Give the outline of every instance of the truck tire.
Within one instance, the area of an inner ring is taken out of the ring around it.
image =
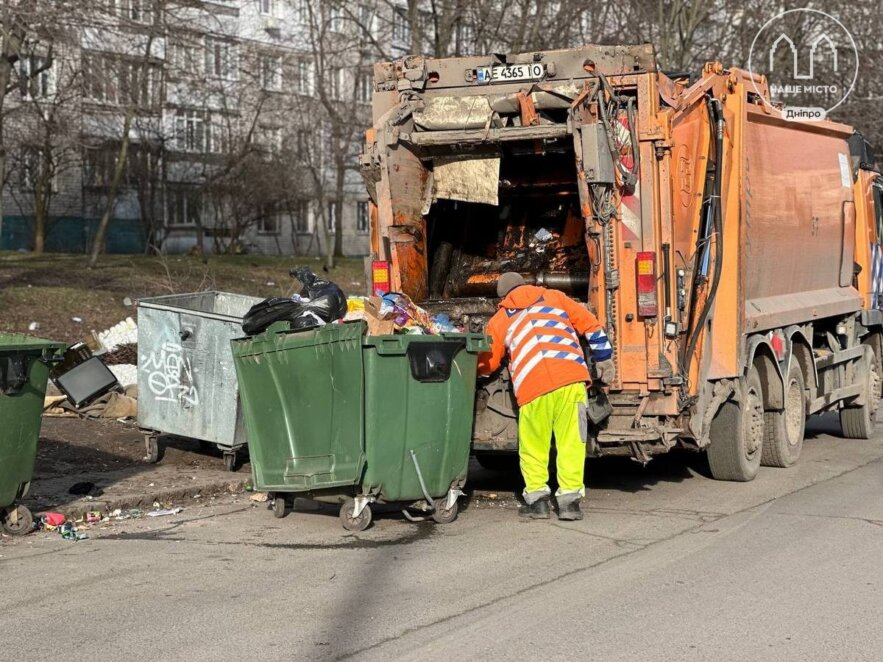
[[[876,410],[879,402],[880,380],[876,367],[876,361],[872,353],[866,350],[865,356],[860,363],[860,369],[859,379],[864,379],[864,387],[863,405],[847,407],[840,410],[840,421],[843,437],[853,439],[869,439],[874,433]]]
[[[770,411],[764,413],[764,438],[761,457],[762,466],[783,467],[790,467],[799,459],[804,439],[807,407],[803,372],[798,362],[793,360],[785,383],[784,400],[785,407],[783,411]]]
[[[711,442],[707,451],[708,462],[714,479],[746,482],[754,479],[760,466],[764,436],[764,419],[762,385],[757,370],[752,365],[743,381],[741,402],[731,400],[724,403],[713,419],[710,431]]]

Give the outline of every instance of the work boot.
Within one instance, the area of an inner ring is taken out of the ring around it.
[[[579,500],[573,500],[563,506],[559,504],[559,509],[558,516],[559,520],[572,521],[583,519],[583,514],[581,510]]]
[[[574,492],[560,493],[556,493],[556,500],[558,507],[558,516],[559,520],[569,521],[582,520],[583,516],[580,506],[580,502],[582,495],[580,492]]]
[[[531,503],[526,503],[519,508],[519,516],[528,517],[532,519],[549,519],[550,515],[550,500],[548,496],[544,496]]]

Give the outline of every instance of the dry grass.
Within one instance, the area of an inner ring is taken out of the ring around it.
[[[20,253],[0,253],[0,331],[22,332],[68,342],[78,341],[91,330],[100,331],[135,313],[135,307],[125,305],[123,300],[213,289],[262,297],[290,295],[301,287],[287,274],[290,267],[307,263],[318,273],[336,282],[349,294],[362,294],[366,288],[362,258],[344,259],[331,273],[322,274],[322,261],[311,258],[253,256],[163,257],[141,256],[105,256],[95,270],[86,269],[87,258],[77,255],[35,255]],[[27,332],[31,321],[40,324],[37,331]],[[82,318],[82,322],[72,321],[74,317]]]

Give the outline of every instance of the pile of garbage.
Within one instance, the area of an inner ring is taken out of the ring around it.
[[[308,266],[291,270],[290,274],[301,282],[304,286],[301,292],[290,297],[275,297],[267,299],[253,306],[243,318],[242,329],[248,335],[255,335],[262,332],[275,322],[288,321],[293,329],[303,329],[318,326],[341,319],[347,313],[347,300],[341,288],[336,284],[317,277]]]
[[[396,333],[437,335],[443,333],[463,332],[463,328],[453,324],[448,315],[441,313],[433,316],[415,303],[406,295],[401,293],[378,293],[373,297],[356,296],[346,297],[338,285],[330,281],[318,278],[307,266],[291,270],[291,274],[305,285],[300,293],[289,297],[267,299],[253,306],[245,316],[242,325],[243,331],[249,335],[255,335],[262,332],[275,322],[287,321],[292,329],[306,329],[330,323],[359,320],[367,321],[369,335],[388,335]]]
[[[348,297],[348,309],[343,321],[364,320],[368,323],[368,335],[387,335],[398,333],[417,335],[434,335],[463,332],[463,328],[453,324],[448,315],[443,313],[433,316],[412,301],[407,295],[400,293],[388,293],[371,297]]]

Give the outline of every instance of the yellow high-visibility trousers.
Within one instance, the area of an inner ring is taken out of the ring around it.
[[[580,382],[565,386],[538,397],[520,408],[518,426],[520,467],[525,483],[525,495],[550,494],[548,468],[552,436],[554,432],[557,454],[557,476],[559,487],[558,494],[584,493],[584,466],[586,454],[587,420],[586,414],[587,396],[585,383]]]

